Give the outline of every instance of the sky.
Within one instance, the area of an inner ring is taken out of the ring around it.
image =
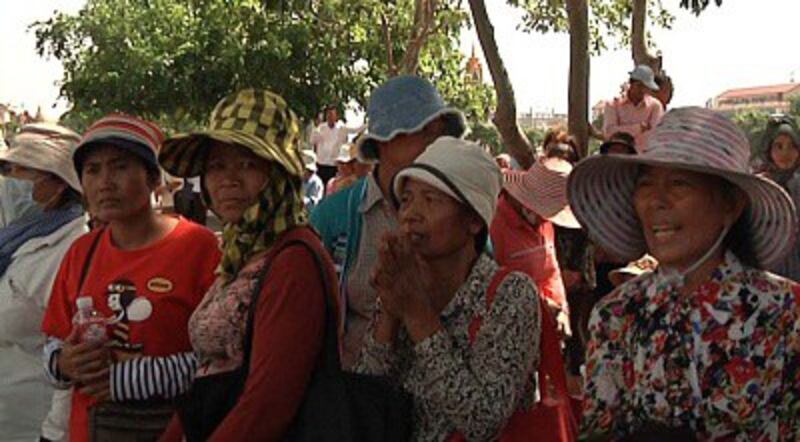
[[[703,105],[711,98],[731,88],[788,82],[794,77],[800,82],[800,56],[794,55],[796,21],[800,14],[800,0],[725,0],[722,7],[711,6],[699,18],[677,7],[679,0],[661,0],[677,16],[672,30],[653,29],[654,42],[664,55],[664,66],[673,79],[676,89],[673,105]],[[63,73],[58,60],[41,58],[35,53],[35,35],[27,30],[29,24],[50,17],[54,11],[77,12],[86,0],[0,0],[0,102],[23,106],[33,113],[39,105],[47,117],[55,118],[69,106],[64,100],[57,102],[59,81]],[[569,59],[569,38],[567,34],[529,34],[517,29],[521,14],[501,0],[486,0],[488,11],[496,31],[497,41],[516,93],[518,110],[566,112]],[[591,60],[590,105],[616,95],[633,66],[629,49],[604,52]],[[461,49],[468,55],[474,45],[481,58],[480,46],[474,29],[462,33]],[[483,78],[491,80],[487,70]]]

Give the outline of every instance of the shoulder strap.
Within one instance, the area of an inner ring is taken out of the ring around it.
[[[89,270],[94,254],[99,243],[101,238],[105,231],[103,227],[96,235],[92,242],[88,252],[84,260],[84,263],[82,268],[78,286],[78,296],[82,296],[83,286]]]
[[[500,267],[493,276],[487,290],[486,297],[487,311],[490,310],[497,293],[497,290],[501,284],[512,271],[512,269],[504,267]],[[482,317],[477,315],[472,320],[469,326],[469,337],[470,345],[473,344],[477,336],[479,330],[482,324]]]
[[[244,340],[242,369],[244,373],[241,386],[243,386],[249,372],[255,319],[255,314],[264,283],[272,263],[283,251],[293,246],[302,246],[310,252],[315,261],[320,273],[325,301],[325,323],[323,349],[323,363],[331,369],[340,370],[337,321],[334,307],[331,303],[331,283],[327,275],[322,257],[305,239],[296,238],[286,241],[278,250],[273,253],[264,267],[259,273],[256,285],[248,311]]]
[[[544,298],[538,296],[541,316],[540,359],[538,369],[538,375],[541,384],[547,381],[552,382],[556,394],[563,400],[568,396],[567,389],[566,376],[556,322],[548,309],[549,308]],[[487,290],[486,300],[488,309],[490,309],[500,285],[513,270],[502,266],[494,275]],[[469,337],[470,345],[474,343],[482,323],[482,317],[475,316],[469,326]],[[551,399],[551,392],[549,388],[540,388],[542,400]]]

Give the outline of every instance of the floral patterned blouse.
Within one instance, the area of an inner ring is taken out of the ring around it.
[[[468,441],[492,440],[516,410],[529,407],[536,401],[535,374],[539,359],[540,316],[537,292],[529,277],[519,272],[511,272],[499,285],[493,302],[488,312],[486,298],[488,287],[499,266],[486,255],[481,255],[467,279],[441,314],[442,330],[415,345],[402,330],[392,348],[377,343],[374,339],[371,326],[355,370],[362,373],[387,375],[414,396],[414,441],[444,441],[455,431],[461,432]],[[469,326],[476,316],[481,316],[481,326],[471,346],[469,342]]]
[[[689,428],[705,441],[779,441],[800,440],[800,313],[798,305],[800,286],[789,280],[745,266],[731,253],[727,253],[723,263],[691,296],[682,296],[654,273],[648,273],[623,285],[595,306],[590,324],[582,438],[592,439],[596,436],[621,437],[650,424]]]
[[[267,263],[263,256],[261,259],[253,259],[240,271],[236,278],[226,286],[222,278],[217,278],[192,316],[189,322],[189,333],[193,348],[198,358],[198,378],[235,369],[241,365],[243,357],[243,340],[251,299],[258,282],[258,278]]]

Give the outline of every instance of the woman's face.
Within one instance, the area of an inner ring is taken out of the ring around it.
[[[779,169],[784,170],[792,169],[797,165],[798,157],[800,157],[800,152],[790,136],[786,134],[779,134],[773,141],[770,148],[770,156],[773,162]]]
[[[31,181],[33,185],[32,199],[45,211],[55,209],[61,194],[67,190],[68,186],[64,181],[54,174],[22,166],[14,165],[12,168],[11,175],[17,178]]]
[[[245,211],[257,202],[260,194],[267,183],[268,170],[270,166],[269,161],[256,155],[246,148],[226,143],[215,142],[209,151],[204,170],[204,182],[210,198],[213,210],[227,223],[235,223],[240,221]]]
[[[400,201],[399,216],[401,230],[409,239],[415,251],[426,258],[435,258],[448,256],[461,251],[466,247],[474,247],[474,237],[480,233],[482,226],[482,222],[477,216],[464,206],[448,195],[430,185],[412,178],[408,178],[402,187],[402,192],[399,196]]]
[[[353,175],[354,173],[354,167],[355,161],[351,161],[349,162],[337,162],[337,171],[339,175],[343,177]]]
[[[634,206],[642,227],[649,251],[662,265],[683,271],[704,256],[721,234],[724,226],[731,226],[741,214],[745,204],[744,198],[725,198],[722,189],[726,184],[722,179],[705,174],[664,167],[645,167],[641,172],[637,180],[634,195]]]
[[[150,196],[159,182],[148,173],[142,160],[126,150],[110,145],[103,145],[91,150],[84,161],[81,179],[84,194],[89,206],[89,212],[98,219],[106,223],[129,218],[143,211],[151,209],[150,202]]]

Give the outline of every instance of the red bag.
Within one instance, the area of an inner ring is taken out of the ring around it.
[[[570,399],[567,390],[566,376],[556,324],[543,298],[539,297],[541,317],[541,333],[540,344],[541,354],[538,369],[540,401],[528,410],[518,410],[511,417],[501,432],[497,440],[501,442],[528,442],[532,441],[553,442],[572,442],[577,440],[578,430]],[[489,286],[487,296],[487,304],[490,309],[496,294],[497,288],[512,269],[501,268],[494,276]],[[470,343],[474,342],[480,328],[482,318],[475,317],[469,327]],[[463,442],[467,439],[460,433],[455,433],[447,441],[452,442]]]

